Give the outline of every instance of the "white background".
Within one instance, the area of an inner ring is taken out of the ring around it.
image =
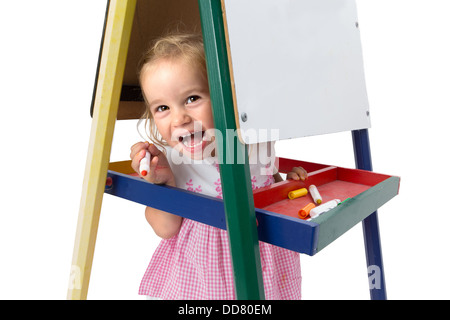
[[[2,45],[0,51],[1,129],[0,222],[0,299],[66,299],[91,120],[89,113],[106,1],[0,1],[0,32]],[[400,194],[379,210],[379,215],[388,299],[449,299],[449,278],[450,210],[448,206],[450,151],[448,147],[450,103],[450,3],[446,0],[357,0],[372,124],[370,135],[374,171],[401,176]],[[142,206],[105,195],[102,209],[88,299],[143,299],[137,295],[139,282],[158,240],[145,221]],[[303,299],[369,299],[369,294],[361,226],[359,224],[313,258],[302,254]],[[277,147],[280,156],[354,168],[351,134],[347,132],[280,142]],[[135,127],[135,121],[121,121],[116,124],[111,161],[128,159],[130,145],[140,139]]]

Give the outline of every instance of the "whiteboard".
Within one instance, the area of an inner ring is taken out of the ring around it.
[[[225,25],[228,41],[237,127],[241,141],[248,144],[367,128],[370,127],[369,107],[364,77],[362,53],[355,0],[223,0],[224,14],[226,18]]]

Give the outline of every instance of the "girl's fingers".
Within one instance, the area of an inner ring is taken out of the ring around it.
[[[149,143],[147,147],[147,149],[151,154],[153,156],[158,156],[162,153],[161,152],[154,144]]]
[[[298,174],[294,172],[293,173],[292,171],[288,173],[286,177],[288,179],[295,180],[299,180],[300,178]]]
[[[297,167],[301,170],[299,170],[300,172],[300,178],[303,182],[304,181],[308,178],[308,174],[307,174],[306,170],[301,167]]]
[[[131,147],[130,158],[133,159],[136,155],[138,153],[143,149],[147,149],[149,147],[149,143],[147,142],[138,142]]]
[[[304,168],[300,167],[294,167],[287,175],[287,179],[300,180],[304,181],[306,180],[308,176],[306,171]]]
[[[140,162],[145,156],[145,151],[146,150],[142,149],[137,153],[136,153],[132,159],[131,164],[131,168],[132,166],[133,170],[139,173],[139,170]]]
[[[158,163],[159,159],[157,156],[153,156],[151,159],[150,164],[150,170],[149,177],[150,181],[154,183],[158,183],[156,168]]]

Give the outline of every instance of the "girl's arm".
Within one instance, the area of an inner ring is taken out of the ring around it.
[[[164,184],[172,186],[176,186],[175,179],[172,171],[165,155],[152,144],[145,142],[138,142],[131,147],[130,157],[132,160],[132,168],[143,178],[147,181],[156,184]],[[146,207],[145,212],[146,219],[158,236],[165,239],[169,239],[178,234],[182,221],[182,217],[174,215],[170,213],[150,207]],[[139,166],[140,162],[145,156],[147,150],[151,154],[150,166],[150,171],[143,177],[140,171]]]
[[[163,211],[150,207],[146,207],[145,211],[145,215],[146,219],[153,229],[156,234],[160,237],[164,239],[169,239],[177,235],[180,229],[182,221],[182,217]]]
[[[283,179],[280,174],[279,172],[273,175],[275,182],[275,183],[283,181]]]

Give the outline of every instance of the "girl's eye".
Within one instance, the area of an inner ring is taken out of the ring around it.
[[[158,106],[155,110],[157,111],[155,112],[163,112],[170,109],[168,108],[170,107],[163,105],[162,106]]]
[[[187,101],[186,99],[186,104],[188,104],[192,103],[196,101],[201,97],[195,95],[193,96],[188,97]]]

